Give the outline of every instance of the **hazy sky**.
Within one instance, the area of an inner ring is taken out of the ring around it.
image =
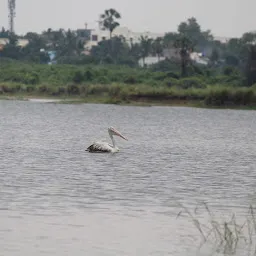
[[[145,31],[158,32],[176,31],[179,23],[192,16],[196,17],[202,29],[210,29],[215,36],[228,36],[226,37],[238,36],[247,31],[256,30],[256,20],[255,16],[256,4],[256,0],[159,0],[157,1],[143,0],[55,0],[16,0],[15,32],[24,34],[29,31],[40,32],[49,28],[57,29],[59,28],[70,29],[83,28],[85,22],[94,27],[97,25],[95,22],[103,11],[108,8],[115,8],[122,14],[121,26],[126,26],[134,31],[141,32]],[[7,6],[8,0],[0,0],[0,26],[8,27],[8,11]]]

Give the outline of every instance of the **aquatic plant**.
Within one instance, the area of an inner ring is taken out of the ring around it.
[[[248,251],[248,256],[252,251],[256,256],[256,221],[255,208],[251,205],[250,205],[245,219],[242,223],[238,223],[235,212],[233,213],[229,220],[222,221],[222,220],[215,218],[213,213],[210,209],[207,203],[203,202],[203,203],[195,208],[193,212],[183,205],[179,203],[179,206],[183,209],[178,213],[177,218],[185,215],[193,222],[194,226],[199,233],[202,239],[199,249],[206,243],[211,243],[215,248],[215,252],[232,255],[238,252],[240,246],[246,247]],[[197,212],[201,205],[205,209],[209,217],[208,223],[203,223],[197,215]]]

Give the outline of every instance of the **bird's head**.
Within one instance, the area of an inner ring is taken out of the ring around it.
[[[123,138],[123,139],[128,141],[128,139],[122,135],[119,131],[112,127],[110,127],[109,126],[108,131],[110,135],[115,135],[120,137]]]

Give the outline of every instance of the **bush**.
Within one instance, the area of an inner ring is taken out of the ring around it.
[[[63,94],[67,93],[66,92],[66,91],[65,87],[58,87],[57,93],[60,95]]]
[[[235,73],[237,73],[234,67],[228,66],[229,67],[225,67],[223,70],[223,74],[226,76],[229,76]]]
[[[109,84],[110,82],[110,81],[107,76],[99,76],[96,80],[98,83],[103,84]]]
[[[167,77],[167,73],[165,72],[154,72],[153,75],[153,79],[158,81],[162,81]]]
[[[205,101],[205,103],[208,105],[218,106],[222,106],[226,104],[229,100],[229,94],[227,90],[225,89],[223,90],[212,91],[206,96]]]
[[[47,86],[45,85],[41,85],[40,87],[39,85],[39,90],[38,88],[39,92],[44,93],[48,92],[49,90]]]
[[[34,85],[38,84],[40,80],[39,75],[36,73],[34,72],[30,74],[28,72],[24,78],[24,82],[25,84]]]
[[[164,85],[168,86],[169,87],[175,86],[179,85],[179,80],[178,80],[174,78],[166,78],[164,81]]]
[[[120,86],[113,86],[110,88],[109,95],[110,96],[115,98],[118,97],[120,94],[121,90]]]
[[[250,89],[239,89],[235,91],[226,89],[220,89],[222,90],[216,89],[218,90],[211,90],[209,94],[207,95],[205,99],[205,103],[208,105],[216,106],[235,105],[252,105],[256,104],[256,94]]]
[[[238,90],[234,93],[233,98],[233,100],[235,104],[243,105],[256,104],[256,94],[252,91],[254,90]]]
[[[168,71],[173,70],[179,72],[180,68],[179,64],[171,60],[167,59],[166,60],[160,61],[158,63],[151,65],[150,69],[153,71],[170,72]]]
[[[93,79],[93,74],[91,70],[86,70],[84,75],[85,81],[92,81]]]
[[[203,80],[197,77],[191,77],[189,78],[184,78],[180,80],[179,81],[179,85],[182,89],[195,88],[206,88],[206,86]]]
[[[26,89],[27,92],[33,92],[35,89],[35,87],[33,86],[27,86]]]
[[[133,76],[129,76],[124,79],[124,83],[129,84],[133,84],[140,83],[139,79],[138,79]]]
[[[81,83],[84,79],[82,72],[79,70],[75,72],[72,81],[73,79],[73,82],[77,83]]]
[[[167,72],[166,75],[168,78],[173,78],[178,79],[181,77],[179,75],[173,72]]]
[[[79,95],[80,93],[79,87],[76,85],[68,85],[67,90],[68,94],[73,95]]]
[[[4,93],[11,93],[15,91],[15,89],[10,86],[5,85],[1,85],[0,88],[1,94]]]

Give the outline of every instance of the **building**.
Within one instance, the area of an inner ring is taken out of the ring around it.
[[[9,43],[9,39],[7,38],[0,38],[0,50],[1,50],[3,49],[5,45]],[[24,47],[30,42],[26,39],[18,39],[17,45],[21,47]]]
[[[228,43],[231,38],[225,37],[214,36],[214,40],[217,41],[219,41],[224,44]]]
[[[113,31],[112,36],[122,36],[126,41],[128,44],[135,43],[139,43],[140,41],[141,36],[150,38],[155,39],[158,37],[163,37],[165,33],[152,33],[147,31],[145,32],[134,32],[130,30],[126,27],[118,27]],[[101,41],[110,39],[110,33],[109,31],[100,29],[101,28],[95,29],[89,29],[85,28],[87,29],[83,29],[77,30],[82,34],[86,35],[85,39],[87,39],[87,41],[85,45],[85,50],[89,50],[94,46],[95,46]]]

